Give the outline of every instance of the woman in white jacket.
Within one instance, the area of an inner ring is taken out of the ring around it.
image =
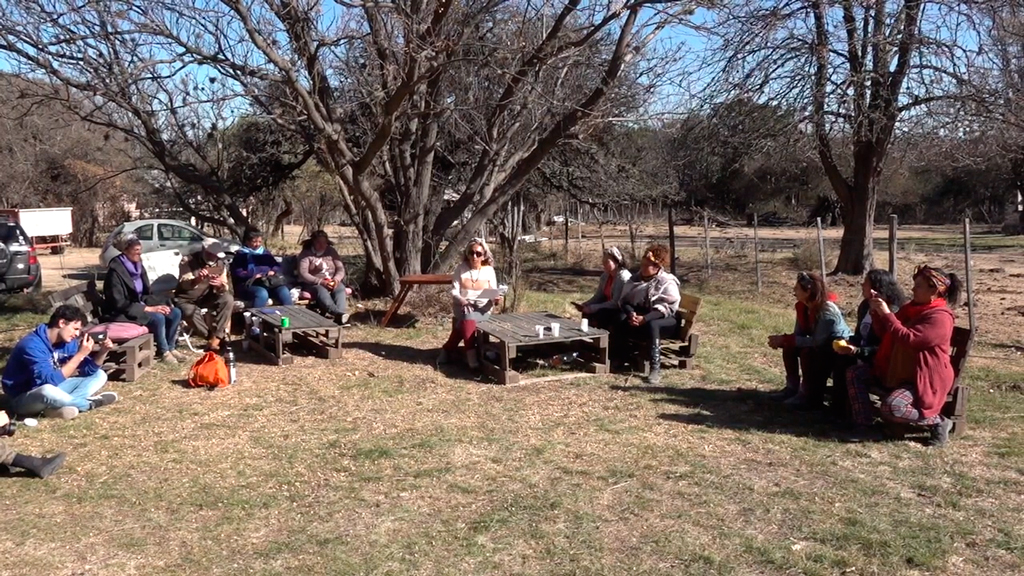
[[[475,337],[476,323],[489,317],[494,304],[501,302],[501,296],[491,299],[480,297],[480,291],[490,289],[499,289],[493,265],[493,255],[483,238],[473,238],[466,247],[463,260],[454,271],[452,279],[453,323],[452,331],[447,341],[443,346],[438,362],[442,364],[451,361],[452,355],[456,353],[460,342],[464,343],[466,350],[466,360],[469,367],[475,369],[479,367],[479,360]]]
[[[664,268],[669,265],[670,252],[666,246],[655,244],[647,248],[641,261],[639,272],[631,277],[624,287],[618,304],[626,316],[619,329],[620,333],[632,334],[634,338],[648,342],[650,347],[650,373],[647,380],[649,384],[656,385],[660,383],[660,338],[666,336],[671,336],[678,328],[676,317],[680,301],[679,280]]]
[[[594,327],[610,330],[622,321],[623,315],[618,303],[624,286],[631,276],[624,257],[620,250],[615,247],[608,247],[603,252],[603,271],[594,294],[590,299],[582,303],[573,304]]]

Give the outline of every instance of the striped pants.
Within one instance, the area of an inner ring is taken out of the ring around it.
[[[869,425],[874,421],[873,408],[869,394],[870,387],[879,383],[872,373],[872,367],[867,364],[857,364],[847,370],[847,386],[850,402],[851,417],[854,423],[860,425]],[[941,420],[939,414],[925,419],[918,409],[914,407],[915,396],[911,389],[902,387],[891,391],[883,399],[881,403],[881,415],[883,419],[890,422],[926,426],[938,424]]]

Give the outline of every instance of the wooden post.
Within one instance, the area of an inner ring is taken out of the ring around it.
[[[671,264],[670,266],[670,270],[673,275],[676,275],[677,270],[676,261],[676,239],[674,229],[674,222],[673,205],[671,202],[668,207],[668,227],[669,237],[670,259]]]
[[[710,280],[711,272],[711,259],[710,248],[709,225],[709,220],[707,211],[705,209],[703,221],[705,242],[706,279],[706,280]]]
[[[577,233],[578,245],[579,243],[581,254],[582,252],[582,243],[583,215],[582,204],[577,201],[577,217],[578,223]]]
[[[563,214],[564,236],[564,252],[567,263],[569,259],[569,238],[570,234],[569,211],[569,207],[568,196],[563,203],[563,208],[562,212]]]
[[[897,274],[897,260],[896,256],[897,252],[897,238],[898,218],[896,214],[890,214],[888,247],[889,253],[889,271],[895,278]]]
[[[972,332],[971,340],[973,342],[976,326],[973,297],[972,268],[971,247],[970,224],[970,218],[965,216],[963,225],[964,233],[965,271],[965,281],[966,299],[968,311],[969,326]]]
[[[754,226],[754,243],[753,247],[754,251],[756,283],[758,293],[762,292],[762,280],[760,263],[759,258],[759,245],[758,222],[758,216],[755,211],[753,220]]]
[[[824,243],[821,219],[819,216],[816,220],[817,236],[819,252],[820,273],[823,280],[826,275],[826,263]]]

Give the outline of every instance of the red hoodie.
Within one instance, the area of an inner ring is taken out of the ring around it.
[[[914,405],[926,419],[939,413],[953,384],[954,374],[950,360],[950,342],[955,322],[953,311],[942,301],[942,305],[930,306],[916,314],[912,314],[912,305],[903,306],[898,314],[873,315],[873,321],[891,342],[891,355],[883,359],[881,349],[875,363],[882,359],[883,365],[876,365],[883,373],[883,381],[888,389],[910,385],[915,397]]]

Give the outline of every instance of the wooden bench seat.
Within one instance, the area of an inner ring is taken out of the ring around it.
[[[109,351],[102,367],[110,379],[132,382],[152,367],[155,356],[155,348],[152,334],[147,334],[125,341],[114,341],[115,347]],[[102,295],[98,292],[95,280],[75,285],[50,295],[51,310],[62,304],[73,305],[83,310],[89,320],[86,328],[97,325],[102,303]]]
[[[673,337],[661,339],[661,365],[662,369],[668,368],[691,369],[695,368],[695,358],[699,342],[699,336],[694,330],[695,320],[702,301],[700,297],[687,294],[681,294],[680,304],[676,315],[678,330]],[[640,364],[640,371],[644,376],[650,373],[650,352],[649,347],[640,342],[630,342],[629,346],[636,354],[635,361]]]

